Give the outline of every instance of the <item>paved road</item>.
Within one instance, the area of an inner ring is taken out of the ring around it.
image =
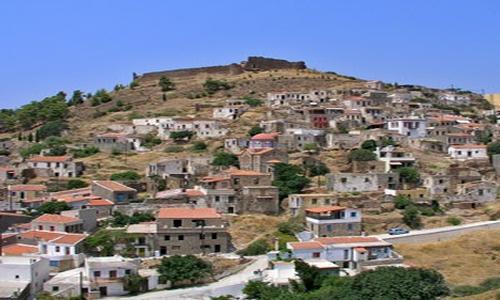
[[[259,270],[264,270],[267,266],[267,256],[258,256],[255,261],[250,264],[244,269],[236,274],[224,278],[219,281],[204,286],[189,288],[157,291],[131,297],[109,297],[105,299],[141,300],[168,299],[170,300],[205,299],[210,299],[210,297],[225,295],[232,295],[238,297],[242,295],[242,290],[247,282],[253,279],[257,279],[257,275],[254,275],[254,271]]]
[[[459,235],[476,231],[495,229],[500,229],[500,221],[486,221],[482,222],[479,222],[455,226],[450,226],[428,229],[410,231],[410,233],[402,235],[390,235],[386,234],[378,235],[377,236],[385,240],[394,244],[415,243],[437,242],[453,238]]]

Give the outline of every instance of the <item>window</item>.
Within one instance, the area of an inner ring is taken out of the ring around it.
[[[330,199],[325,199],[324,202],[325,205],[329,205],[330,203]]]
[[[173,222],[173,226],[176,227],[182,227],[182,220],[174,220]]]
[[[15,275],[15,279],[19,279],[21,277],[19,275]]]
[[[344,251],[344,260],[347,260],[349,257],[349,251],[350,250],[346,249]]]
[[[54,226],[50,226],[50,231],[55,231],[55,227]]]
[[[54,267],[59,267],[59,261],[55,261],[51,260],[50,262],[49,260],[49,266]]]
[[[43,230],[43,226],[41,225],[39,225],[38,228],[38,230]]]
[[[52,292],[56,292],[59,291],[59,287],[57,286],[53,286],[52,288]]]
[[[99,271],[94,271],[94,277],[100,277],[101,276],[101,272]]]
[[[60,252],[60,246],[56,246],[55,249],[56,252]]]
[[[168,235],[164,235],[164,239],[165,241],[169,241],[170,240],[170,236]]]
[[[130,269],[126,269],[125,272],[126,275],[130,275],[131,274],[131,270]]]
[[[178,235],[178,240],[184,240],[184,235]]]
[[[320,258],[320,252],[314,252],[312,255],[313,258]]]
[[[220,200],[220,196],[215,196],[215,202],[219,202]]]
[[[112,278],[116,278],[117,276],[117,272],[116,270],[113,270],[109,271],[109,277]]]
[[[211,236],[212,239],[217,239],[217,233],[212,233]]]
[[[347,182],[347,178],[341,178],[341,183],[346,183]]]
[[[199,238],[200,240],[204,240],[205,238],[205,234],[199,234]]]
[[[332,224],[328,224],[327,227],[327,231],[329,232],[333,231],[333,225]]]
[[[317,199],[312,199],[312,201],[311,201],[313,205],[317,204]]]
[[[351,218],[355,218],[357,215],[357,213],[355,212],[351,212],[350,216],[351,214]]]

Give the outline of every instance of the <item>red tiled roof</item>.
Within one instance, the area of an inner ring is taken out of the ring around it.
[[[64,233],[59,232],[45,231],[32,230],[20,233],[20,237],[24,239],[40,240],[44,241],[48,241],[53,240],[62,236]]]
[[[342,211],[346,209],[345,207],[339,206],[324,206],[320,207],[317,207],[309,208],[305,210],[306,212],[317,213],[324,213],[338,211]]]
[[[377,242],[381,241],[379,238],[375,237],[357,236],[353,236],[355,237],[324,237],[318,238],[315,240],[322,244],[326,245],[333,244],[341,244],[358,243],[373,242]]]
[[[23,244],[9,244],[11,245],[3,246],[2,249],[2,254],[8,256],[19,256],[25,254],[29,254],[36,253],[40,252],[38,246]]]
[[[251,140],[275,140],[276,138],[279,134],[277,133],[260,133],[258,134],[257,134],[252,137],[251,136]]]
[[[60,244],[66,244],[73,245],[78,243],[83,240],[88,236],[84,234],[63,234],[63,235],[50,241],[50,242]]]
[[[229,180],[228,178],[222,177],[210,176],[206,176],[201,179],[202,182],[217,182]]]
[[[71,203],[74,202],[89,201],[95,199],[101,199],[101,197],[92,195],[87,196],[75,195],[65,195],[67,196],[62,196],[54,198],[58,201],[61,202]]]
[[[202,192],[198,190],[192,189],[187,189],[186,191],[186,195],[189,197],[196,197],[203,196],[206,195]]]
[[[89,201],[87,205],[90,206],[112,206],[115,204],[111,201],[106,199],[98,198],[100,199],[93,199]]]
[[[13,185],[9,186],[9,188],[10,191],[46,191],[47,189],[47,187],[43,185]]]
[[[227,173],[227,174],[235,176],[261,176],[266,175],[266,174],[259,172],[258,172],[251,170],[250,170],[230,169],[224,172]]]
[[[71,157],[67,156],[35,156],[27,160],[30,162],[65,162],[71,160]]]
[[[158,218],[169,219],[177,218],[180,219],[204,219],[217,218],[221,218],[221,215],[216,212],[216,209],[212,208],[182,208],[161,208],[158,215]]]
[[[358,247],[354,248],[354,250],[359,252],[362,253],[367,251],[367,249],[363,247]]]
[[[90,187],[86,187],[84,188],[74,189],[61,191],[57,192],[52,192],[50,195],[53,197],[61,196],[74,195],[80,195],[91,194],[91,189]]]
[[[80,219],[72,217],[59,215],[55,214],[44,214],[39,217],[33,220],[32,222],[56,223],[62,224],[82,221]]]
[[[295,250],[318,249],[322,249],[324,248],[322,244],[318,242],[314,241],[309,241],[307,242],[292,242],[288,244]]]
[[[104,180],[100,181],[94,181],[94,183],[109,190],[120,192],[136,191],[136,190],[120,183],[115,181],[107,180]]]

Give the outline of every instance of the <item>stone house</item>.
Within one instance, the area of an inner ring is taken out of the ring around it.
[[[86,207],[92,208],[96,210],[96,214],[97,220],[104,219],[105,219],[112,216],[113,209],[114,203],[111,201],[106,199],[102,199],[98,198],[100,199],[93,199],[89,201],[86,205]]]
[[[304,213],[305,209],[312,208],[320,206],[329,206],[338,204],[337,202],[337,198],[335,194],[322,194],[318,193],[316,194],[293,194],[289,195],[288,200],[288,208],[293,216],[297,216]]]
[[[441,174],[437,174],[435,175],[427,175],[423,176],[423,186],[426,187],[428,192],[431,197],[442,197],[454,192],[452,188],[451,179],[451,175]]]
[[[227,134],[228,130],[223,124],[216,120],[211,119],[193,118],[169,117],[156,118],[134,119],[133,121],[134,125],[152,125],[157,127],[159,137],[164,140],[169,139],[171,132],[180,131],[192,131],[199,139],[221,137]]]
[[[325,133],[323,130],[313,129],[305,129],[300,128],[296,129],[287,129],[285,134],[278,136],[278,144],[285,146],[288,151],[303,151],[306,145],[315,145],[319,147],[325,146],[326,142]]]
[[[365,82],[365,86],[370,89],[381,90],[383,90],[384,86],[384,85],[383,81],[377,80],[373,80]]]
[[[98,210],[94,208],[85,207],[85,208],[62,211],[61,216],[73,217],[74,218],[82,220],[83,224],[83,231],[89,233],[90,233],[94,232],[97,228],[97,220]]]
[[[111,201],[115,204],[127,204],[137,198],[137,190],[122,184],[115,181],[107,180],[103,180],[101,181],[93,181],[91,187],[91,193],[94,195]]]
[[[106,133],[97,135],[94,139],[94,146],[103,152],[109,152],[107,153],[115,152],[124,153],[128,152],[141,151],[147,151],[148,149],[142,146],[144,139],[138,136],[132,136],[127,134],[121,133]]]
[[[389,119],[385,122],[388,130],[395,131],[400,134],[408,137],[409,138],[421,138],[425,137],[427,132],[426,130],[427,122],[425,118],[415,117],[409,117],[405,118],[399,118]]]
[[[273,165],[278,162],[284,163],[288,163],[288,156],[287,152],[280,150],[272,148],[264,148],[260,149],[246,149],[238,155],[240,168],[243,170],[252,170],[257,172],[266,173],[273,173]]]
[[[383,161],[385,164],[385,171],[388,172],[394,169],[401,167],[410,167],[414,165],[416,160],[412,153],[407,151],[402,150],[390,145],[382,148],[378,147],[375,152],[379,161]]]
[[[259,133],[250,138],[249,145],[249,149],[253,149],[272,148],[277,148],[278,146],[278,133]]]
[[[364,97],[358,96],[347,96],[343,101],[344,106],[350,109],[358,109],[366,107],[373,106],[374,102],[370,99]]]
[[[385,194],[393,199],[398,196],[403,196],[411,200],[416,203],[425,203],[429,202],[430,198],[429,199],[429,194],[426,188],[417,188],[413,189],[395,190],[387,189],[385,190]]]
[[[146,176],[159,176],[162,178],[167,180],[167,186],[171,188],[178,188],[187,187],[194,178],[198,176],[208,176],[210,169],[211,157],[196,157],[192,156],[187,158],[174,158],[164,159],[150,164],[146,170]]]
[[[6,199],[12,208],[8,210],[19,209],[25,207],[29,207],[31,202],[38,201],[38,200],[45,201],[48,195],[47,191],[47,187],[44,185],[27,185],[10,185],[7,187],[8,199]]]
[[[497,196],[497,188],[496,183],[492,182],[484,181],[477,182],[471,182],[457,185],[457,194],[452,201],[457,202],[461,202],[482,203],[495,201]]]
[[[224,142],[224,149],[234,154],[240,153],[243,149],[245,149],[249,147],[249,138],[233,138],[225,139]]]
[[[35,170],[35,173],[39,176],[46,177],[44,176],[53,177],[78,177],[83,173],[84,167],[83,163],[78,161],[74,161],[71,157],[67,156],[34,156],[27,160],[27,167]]]
[[[361,216],[361,212],[359,209],[355,209],[338,206],[322,206],[305,209],[305,218],[307,230],[313,233],[315,237],[349,236],[361,235],[362,226]]]
[[[156,252],[159,255],[179,255],[207,253],[223,253],[229,251],[230,243],[230,237],[227,231],[227,226],[223,220],[221,215],[216,212],[215,208],[193,208],[169,207],[160,209],[155,222],[137,224],[129,226],[126,232],[131,233],[137,236],[135,246],[139,255],[149,255]]]
[[[361,192],[380,191],[386,189],[396,189],[400,185],[399,174],[397,173],[331,173],[326,175],[328,191],[343,192]]]
[[[267,93],[267,105],[274,107],[286,106],[295,105],[307,105],[311,103],[326,103],[329,99],[330,93],[325,90],[313,90],[307,93],[297,92],[275,92]]]
[[[460,145],[451,145],[448,149],[448,154],[454,159],[460,160],[477,159],[487,159],[488,157],[486,149],[486,145],[474,144],[464,144]]]
[[[325,137],[326,141],[326,147],[327,149],[338,150],[347,150],[352,149],[357,147],[361,141],[361,139],[360,135],[356,134],[345,134],[327,133]]]
[[[227,99],[224,107],[217,107],[213,109],[213,119],[235,120],[236,119],[247,110],[249,106],[246,103],[244,99]]]
[[[75,217],[66,216],[54,214],[44,214],[31,221],[31,230],[43,231],[75,233],[81,233],[84,231],[83,226],[83,220]]]

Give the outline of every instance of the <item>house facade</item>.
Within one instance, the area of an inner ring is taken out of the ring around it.
[[[306,228],[313,233],[315,237],[349,236],[353,236],[360,235],[362,230],[361,225],[361,211],[357,209],[349,208],[338,206],[321,206],[319,207],[309,208],[305,209]]]
[[[27,164],[28,168],[34,169],[37,175],[43,177],[78,177],[83,173],[84,167],[82,162],[74,161],[71,157],[67,156],[35,156],[27,160]]]

